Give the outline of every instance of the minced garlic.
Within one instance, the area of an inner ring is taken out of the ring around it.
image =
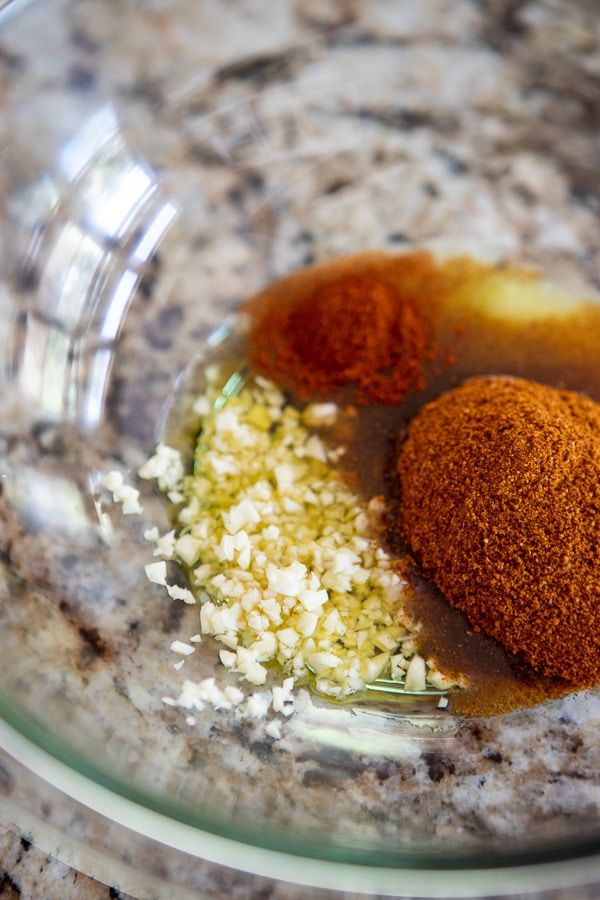
[[[100,484],[112,493],[114,501],[122,504],[122,510],[124,515],[129,515],[140,514],[143,510],[139,502],[139,491],[131,485],[126,484],[122,473],[117,470],[110,470]]]
[[[259,377],[222,404],[218,391],[200,396],[195,409],[202,418],[192,475],[186,475],[178,451],[161,443],[139,475],[156,479],[160,488],[181,502],[176,531],[161,538],[152,534],[159,556],[182,563],[190,574],[190,590],[178,588],[184,602],[200,601],[200,633],[213,636],[224,646],[218,655],[223,666],[254,686],[266,683],[269,667],[277,666],[284,675],[283,686],[272,692],[273,709],[287,715],[292,711],[292,688],[296,682],[313,679],[316,691],[333,698],[348,697],[382,675],[404,681],[406,690],[421,691],[445,678],[417,654],[417,629],[404,612],[402,598],[405,586],[387,553],[372,540],[369,505],[349,489],[335,468],[342,449],[329,449],[312,428],[334,422],[336,411],[334,404],[313,404],[300,411],[288,403],[277,387]],[[192,710],[211,698],[216,686],[187,683],[177,703]],[[164,571],[158,562],[145,567],[150,580],[163,583]],[[220,699],[230,708],[243,702],[238,695]]]

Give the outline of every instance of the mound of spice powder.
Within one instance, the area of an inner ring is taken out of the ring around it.
[[[424,573],[436,583],[450,603],[465,613],[472,627],[500,641],[509,652],[520,654],[541,674],[561,677],[580,689],[600,682],[600,405],[583,396],[514,377],[476,377],[424,407],[411,424],[397,463],[402,495],[400,525],[404,537]]]
[[[365,254],[306,269],[275,283],[247,304],[250,317],[247,356],[254,370],[306,399],[331,394],[332,390],[350,387],[350,400],[357,403],[398,403],[411,390],[423,388],[423,362],[433,355],[433,311],[444,284],[443,273],[426,252],[416,252],[393,258],[383,254]]]

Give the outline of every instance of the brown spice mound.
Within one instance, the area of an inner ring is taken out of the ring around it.
[[[402,496],[400,524],[404,537],[426,576],[432,578],[451,604],[464,612],[473,627],[500,641],[509,652],[522,654],[535,670],[549,676],[558,676],[583,689],[600,682],[600,405],[585,397],[518,378],[476,377],[426,406],[410,426],[398,462]]]
[[[428,254],[415,253],[396,258],[367,255],[329,265],[312,267],[274,284],[246,305],[251,314],[247,352],[249,361],[255,370],[306,398],[316,395],[328,395],[334,389],[352,386],[351,400],[357,403],[397,403],[411,390],[421,389],[424,385],[423,362],[433,355],[431,312],[425,313],[422,296],[435,297],[441,292],[442,275]]]

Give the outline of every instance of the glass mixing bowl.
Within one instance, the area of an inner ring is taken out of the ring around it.
[[[358,702],[339,706],[303,692],[276,739],[261,719],[240,721],[233,710],[207,708],[190,716],[163,700],[177,695],[185,679],[223,678],[213,643],[205,639],[179,669],[171,645],[198,633],[198,611],[147,580],[143,567],[153,559],[146,529],[171,527],[162,498],[136,475],[177,406],[192,361],[227,357],[238,304],[271,280],[306,264],[365,249],[415,246],[531,265],[579,291],[592,292],[600,277],[597,152],[600,33],[593,3],[421,0],[361,2],[118,2],[111,0],[12,1],[0,13],[1,146],[0,539],[0,727],[2,820],[68,861],[139,896],[396,896],[401,897],[588,896],[587,886],[600,884],[600,693],[591,690],[502,716],[463,718],[429,703]],[[141,492],[142,514],[127,516],[101,483],[114,470]]]

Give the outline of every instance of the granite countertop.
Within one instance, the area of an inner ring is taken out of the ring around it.
[[[96,881],[48,855],[25,839],[13,832],[0,827],[0,896],[9,900],[59,900],[77,900],[81,897],[90,900],[127,900],[128,896],[114,888]]]
[[[506,720],[458,722],[401,752],[406,733],[390,726],[375,764],[365,746],[366,722],[292,716],[278,744],[223,714],[190,724],[180,710],[162,704],[189,671],[196,679],[214,672],[214,661],[199,655],[175,672],[169,642],[197,632],[196,613],[138,580],[148,553],[141,523],[125,523],[106,505],[127,544],[91,539],[90,479],[114,467],[131,474],[152,449],[156,424],[175,379],[215,325],[264,282],[301,265],[368,248],[401,249],[414,243],[441,252],[458,250],[530,263],[576,286],[600,285],[597,154],[600,83],[600,28],[595,0],[548,0],[240,0],[236,3],[186,0],[53,0],[8,19],[0,33],[1,225],[5,233],[1,298],[17,337],[15,354],[27,376],[17,383],[43,410],[31,423],[29,406],[4,396],[0,443],[6,489],[0,496],[0,655],[16,704],[33,705],[35,716],[61,723],[61,736],[140,786],[152,785],[181,801],[208,796],[225,815],[262,815],[277,829],[293,825],[309,831],[326,821],[332,803],[339,840],[407,840],[404,807],[427,840],[476,846],[482,835],[493,845],[526,836],[541,820],[558,830],[597,822],[600,799],[597,695],[572,698]],[[15,833],[20,823],[3,814],[0,834],[0,896],[28,898],[127,896],[72,869]],[[296,900],[301,891],[222,881],[203,870],[193,884],[213,898],[257,896]],[[157,249],[132,263],[139,240],[176,208],[181,212]],[[321,724],[354,741],[328,756],[313,735]],[[118,165],[128,172],[133,225],[115,204]],[[69,510],[69,546],[45,528],[63,499]],[[138,863],[178,885],[176,863],[149,857]],[[51,344],[66,349],[38,371],[27,352]],[[43,511],[32,507],[21,472],[36,472]],[[165,526],[165,511],[148,495],[146,508]],[[61,415],[86,428],[59,432]],[[598,896],[583,888],[564,893],[572,900]],[[1,782],[0,808],[16,796]],[[47,386],[48,374],[64,388],[59,399]],[[82,160],[86,152],[96,167],[87,181]],[[72,838],[78,826],[76,818],[62,824]],[[85,840],[95,841],[94,825],[85,824]],[[114,328],[100,343],[94,328]],[[124,321],[108,321],[118,304]],[[85,250],[82,281],[74,274]],[[125,268],[132,287],[123,301]],[[56,504],[47,486],[63,491]]]

